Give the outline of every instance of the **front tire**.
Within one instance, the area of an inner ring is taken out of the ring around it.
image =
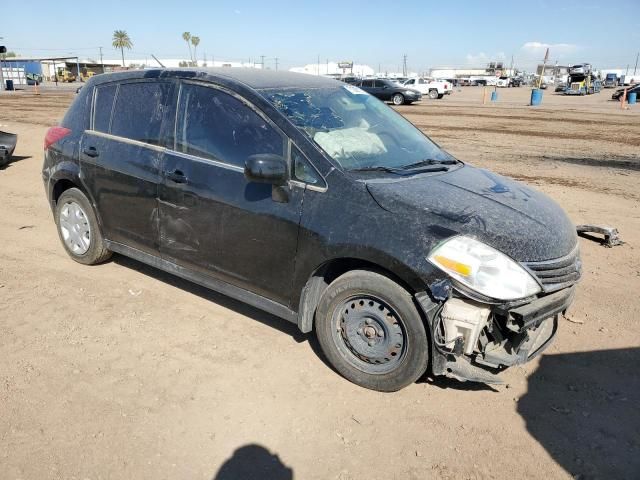
[[[73,260],[86,265],[92,265],[104,262],[113,254],[105,247],[103,238],[99,228],[95,213],[88,199],[83,192],[76,188],[72,188],[63,192],[56,203],[55,218],[59,237],[67,253]]]
[[[368,270],[354,270],[343,275],[332,282],[323,294],[316,312],[316,334],[324,354],[338,372],[353,383],[369,389],[386,392],[397,391],[416,381],[427,370],[429,355],[429,344],[424,324],[410,293],[386,276]]]
[[[398,93],[392,96],[392,103],[397,106],[402,105],[405,103],[405,100],[403,95]]]

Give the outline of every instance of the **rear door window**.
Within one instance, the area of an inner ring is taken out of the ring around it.
[[[183,84],[180,92],[176,132],[176,151],[223,162],[243,168],[249,155],[269,153],[284,156],[285,141],[281,134],[268,122],[249,106],[236,97],[217,89],[193,84]]]
[[[109,133],[109,127],[117,85],[106,85],[102,86],[96,87],[95,92],[94,108],[93,129],[100,132]]]
[[[118,91],[111,124],[111,134],[155,145],[161,145],[161,126],[172,84],[168,82],[137,82],[137,83],[120,84]]]

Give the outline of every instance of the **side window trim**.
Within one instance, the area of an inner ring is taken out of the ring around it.
[[[302,188],[305,188],[320,192],[326,192],[328,188],[328,185],[325,178],[321,174],[313,163],[309,159],[305,153],[289,138],[287,152],[290,175],[290,182],[292,186],[298,186]],[[292,152],[295,148],[303,158],[306,163],[311,167],[320,181],[321,185],[312,184],[299,179],[295,177],[295,166]]]
[[[106,83],[97,86],[93,88],[92,97],[92,101],[90,121],[90,130],[95,132],[95,110],[98,92],[99,89],[103,88],[107,88],[111,86],[115,86],[116,88],[112,102],[111,107],[111,111],[109,115],[109,119],[108,132],[105,132],[110,134],[111,130],[111,124],[113,116],[113,112],[119,91],[120,83]]]
[[[218,158],[210,159],[187,153],[181,152],[177,150],[178,131],[178,120],[180,113],[181,100],[183,85],[194,85],[209,88],[228,94],[241,102],[271,126],[281,138],[283,143],[283,151],[287,157],[290,157],[289,137],[265,114],[252,103],[234,91],[217,84],[193,80],[181,80],[178,89],[175,117],[173,146],[168,148],[172,153],[188,158],[211,163],[218,166],[244,172],[243,168]],[[290,166],[290,158],[286,158]]]

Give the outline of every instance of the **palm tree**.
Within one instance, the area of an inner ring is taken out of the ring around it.
[[[200,42],[200,38],[197,36],[192,36],[191,39],[191,43],[193,44],[194,48],[194,62],[196,67],[198,66],[197,63],[197,46],[198,46]]]
[[[131,40],[126,31],[122,30],[114,30],[113,37],[112,46],[117,49],[119,48],[121,50],[122,58],[122,66],[125,66],[124,58],[124,54],[123,52],[124,48],[128,49],[132,48],[133,44]]]
[[[184,32],[182,35],[183,40],[188,44],[190,59],[190,61],[193,61],[193,58],[191,54],[191,46],[190,39],[191,41],[191,36],[190,32]]]

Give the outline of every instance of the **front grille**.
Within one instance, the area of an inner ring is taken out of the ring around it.
[[[569,255],[556,259],[544,261],[532,262],[524,262],[524,266],[536,277],[541,284],[545,293],[553,292],[569,286],[575,283],[580,279],[582,267],[578,248],[577,246]]]
[[[581,84],[576,82],[572,83],[570,89],[574,91],[576,91],[580,90],[581,86]]]

